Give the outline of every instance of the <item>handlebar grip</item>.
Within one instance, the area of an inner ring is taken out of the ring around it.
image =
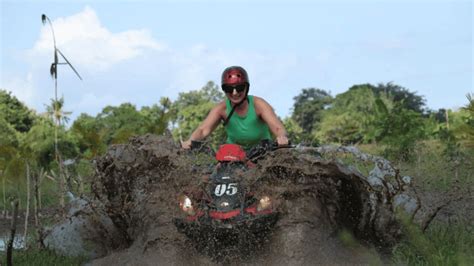
[[[201,141],[192,140],[191,143],[191,150],[198,150],[202,148],[204,144],[204,143],[205,142]]]

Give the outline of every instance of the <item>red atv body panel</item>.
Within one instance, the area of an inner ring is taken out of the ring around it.
[[[236,144],[222,144],[216,154],[216,160],[220,162],[229,161],[239,161],[244,162],[246,159],[246,154],[242,147]]]

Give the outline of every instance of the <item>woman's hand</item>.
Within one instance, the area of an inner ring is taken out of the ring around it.
[[[191,140],[186,140],[188,141],[181,141],[181,147],[184,149],[190,149],[191,147]]]
[[[284,135],[280,136],[279,135],[276,139],[276,140],[278,144],[278,146],[282,146],[290,144],[289,143],[289,142],[288,138]]]

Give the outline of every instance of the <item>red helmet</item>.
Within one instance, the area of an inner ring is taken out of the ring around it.
[[[239,66],[232,66],[225,69],[222,74],[221,82],[221,86],[224,85],[236,85],[245,84],[249,85],[249,82],[248,75],[245,69]]]

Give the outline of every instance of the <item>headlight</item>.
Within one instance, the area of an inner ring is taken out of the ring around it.
[[[257,211],[260,211],[268,209],[272,207],[272,203],[270,197],[266,196],[262,196],[257,206]]]
[[[192,202],[190,198],[184,195],[180,197],[179,205],[180,203],[180,209],[189,215],[194,215],[195,213],[194,209],[192,205]]]

